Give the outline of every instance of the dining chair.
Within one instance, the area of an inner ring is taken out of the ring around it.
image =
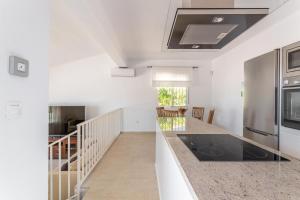
[[[215,110],[210,110],[209,112],[208,119],[207,123],[210,124],[212,124]]]
[[[156,107],[157,115],[159,117],[163,117],[163,113],[164,115],[163,110],[164,112],[164,107]]]
[[[196,118],[200,120],[203,120],[204,114],[204,112],[205,108],[203,107],[193,107],[192,110],[192,117]]]

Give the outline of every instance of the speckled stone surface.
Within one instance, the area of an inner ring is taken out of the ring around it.
[[[300,200],[300,161],[283,155],[291,160],[291,162],[231,162],[200,162],[175,134],[206,134],[210,133],[215,134],[229,134],[231,133],[222,129],[205,123],[196,119],[189,118],[185,118],[184,123],[185,127],[175,128],[163,128],[165,119],[158,119],[159,124],[164,134],[183,170],[194,190],[199,200],[286,200]],[[266,149],[273,152],[280,154],[279,152],[241,137],[239,138]]]

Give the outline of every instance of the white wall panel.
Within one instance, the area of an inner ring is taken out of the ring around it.
[[[48,0],[28,0],[24,1],[14,0],[5,0],[0,2],[0,77],[0,125],[1,129],[0,136],[0,199],[11,200],[47,200],[48,166],[48,78],[48,56],[49,10],[49,4]],[[10,55],[15,55],[29,60],[29,76],[26,78],[17,77],[8,74],[8,61]],[[11,102],[16,102],[22,106],[19,117],[8,119],[6,116],[6,106]]]

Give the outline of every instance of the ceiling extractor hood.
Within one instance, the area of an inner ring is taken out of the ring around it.
[[[268,14],[269,9],[265,8],[234,8],[234,0],[183,0],[183,8],[178,8],[173,23],[168,42],[168,49],[220,49],[233,40]]]

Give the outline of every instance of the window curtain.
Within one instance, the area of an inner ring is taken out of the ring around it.
[[[155,87],[187,87],[191,86],[193,81],[193,77],[192,68],[174,67],[154,67],[156,68],[152,68],[152,86]]]

